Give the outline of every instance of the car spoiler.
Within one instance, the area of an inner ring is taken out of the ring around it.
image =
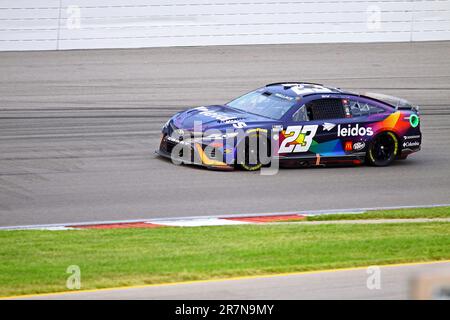
[[[364,96],[381,101],[382,102],[390,105],[396,109],[394,110],[410,110],[416,113],[419,113],[419,106],[415,105],[404,99],[392,96],[377,93],[373,93],[369,92],[364,94]]]

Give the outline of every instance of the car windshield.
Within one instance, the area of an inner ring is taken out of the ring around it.
[[[227,103],[229,107],[265,117],[278,120],[282,118],[287,111],[294,105],[296,101],[294,97],[284,95],[276,93],[258,91],[254,91],[247,94]]]

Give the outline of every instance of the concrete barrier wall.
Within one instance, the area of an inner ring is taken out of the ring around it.
[[[37,50],[181,46],[206,45],[341,42],[415,41],[434,40],[450,40],[450,0],[386,0],[382,1],[360,0],[147,0],[0,0],[0,50]]]

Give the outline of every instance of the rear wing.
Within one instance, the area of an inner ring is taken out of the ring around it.
[[[373,93],[369,92],[364,94],[364,96],[375,99],[390,105],[396,109],[397,110],[410,110],[418,114],[420,109],[419,106],[415,105],[404,99],[392,96],[377,93]]]

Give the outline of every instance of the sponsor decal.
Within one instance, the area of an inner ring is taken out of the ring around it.
[[[245,132],[247,133],[258,132],[262,132],[267,133],[268,131],[267,129],[261,128],[252,128],[254,129],[250,129]]]
[[[336,125],[337,124],[329,123],[324,123],[323,126],[323,130],[326,131],[331,131]]]
[[[414,135],[412,136],[406,136],[402,137],[406,140],[419,139],[421,138],[421,135]]]
[[[223,122],[232,120],[235,118],[222,114],[212,111],[205,107],[199,107],[195,109],[202,111],[199,114],[218,120]]]
[[[276,132],[279,132],[283,130],[283,125],[272,125],[272,130]]]
[[[240,129],[245,127],[248,125],[244,122],[239,120],[238,118],[232,117],[212,111],[205,107],[199,107],[195,109],[202,111],[199,114],[215,119],[224,123],[230,124],[232,123],[234,128]]]
[[[227,120],[221,121],[226,124],[227,124],[239,122],[239,118],[232,118]]]
[[[404,142],[402,146],[405,148],[413,147],[417,147],[421,145],[420,139],[421,137],[421,135],[414,135],[410,136],[403,136],[404,140]]]
[[[364,149],[366,145],[364,142],[357,142],[353,144],[353,150],[358,151],[360,151]]]
[[[244,122],[238,121],[240,122],[234,123],[233,122],[233,127],[239,129],[243,128],[247,126],[248,125]]]
[[[191,145],[189,141],[186,141],[174,138],[175,137],[167,136],[167,140],[183,145],[189,146]]]
[[[416,147],[420,146],[420,142],[418,141],[406,141],[403,143],[403,147],[405,148],[412,147]]]
[[[344,106],[344,109],[346,118],[351,118],[351,116],[350,107],[348,106]]]
[[[338,137],[347,137],[368,136],[372,136],[373,134],[373,129],[370,127],[364,128],[366,127],[360,127],[358,123],[356,126],[352,126],[350,123],[347,127],[339,125],[338,126]]]
[[[288,96],[283,94],[277,93],[276,93],[273,95],[282,99],[284,99],[290,101],[294,100],[294,97]]]
[[[344,150],[347,151],[352,151],[353,149],[353,145],[352,141],[346,141],[345,143]]]

